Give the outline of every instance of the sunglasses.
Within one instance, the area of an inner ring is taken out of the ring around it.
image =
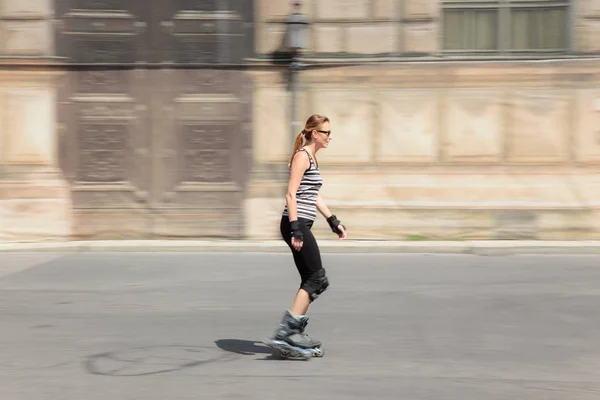
[[[329,137],[331,133],[331,130],[327,131],[321,130],[317,130],[317,132],[324,133]]]

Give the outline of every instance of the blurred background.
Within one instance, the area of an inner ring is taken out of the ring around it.
[[[214,238],[241,239],[278,239],[293,140],[311,113],[325,114],[331,119],[332,144],[317,154],[325,184],[321,193],[332,211],[348,226],[351,240],[600,239],[600,0],[460,1],[432,0],[51,0],[0,0],[0,242],[97,239]],[[317,238],[333,238],[325,221],[320,218],[315,227]]]

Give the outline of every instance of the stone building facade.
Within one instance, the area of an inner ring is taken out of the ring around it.
[[[284,48],[285,21],[291,10],[290,0],[191,0],[165,3],[158,0],[0,0],[0,241],[124,238],[277,238],[293,135],[301,126],[291,124],[289,71]],[[296,113],[300,122],[314,112],[331,117],[333,134],[331,147],[318,156],[325,182],[322,194],[330,207],[348,226],[353,239],[599,239],[600,233],[600,0],[548,1],[342,0],[303,0],[302,11],[310,18],[308,47],[299,58]],[[318,237],[332,237],[322,219],[314,227]]]

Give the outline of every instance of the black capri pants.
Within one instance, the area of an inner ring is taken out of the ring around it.
[[[283,239],[292,251],[294,261],[300,275],[302,281],[301,288],[307,291],[311,296],[315,295],[315,299],[328,285],[328,283],[322,263],[320,252],[317,242],[311,231],[314,221],[299,217],[298,220],[301,224],[303,236],[303,245],[299,252],[293,248],[291,241],[291,228],[288,216],[282,216],[280,227],[280,231]]]

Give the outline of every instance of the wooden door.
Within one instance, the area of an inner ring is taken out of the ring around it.
[[[248,41],[253,36],[244,34],[252,15],[249,1],[159,0],[57,0],[57,49],[69,66],[59,84],[58,108],[61,165],[72,187],[75,236],[79,238],[136,238],[216,236],[238,238],[243,234],[243,199],[251,154],[251,101],[252,89],[242,66],[233,67],[229,64],[242,64],[252,46]]]

